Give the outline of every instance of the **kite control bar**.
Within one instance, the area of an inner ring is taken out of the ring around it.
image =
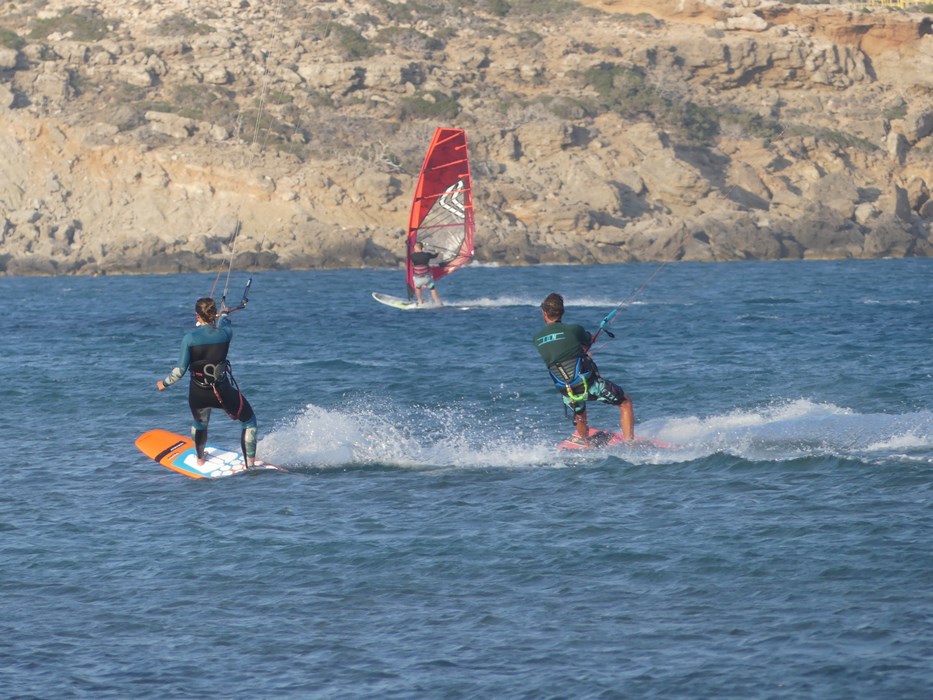
[[[231,313],[237,311],[245,309],[249,301],[248,296],[252,281],[252,277],[250,277],[246,284],[240,301],[237,306],[230,308],[226,308],[225,297],[221,298],[221,306],[227,313]]]

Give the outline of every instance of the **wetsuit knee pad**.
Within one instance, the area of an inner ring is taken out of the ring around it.
[[[254,426],[244,427],[241,436],[241,446],[245,455],[250,458],[254,458],[256,453],[257,435],[257,431],[254,423]]]
[[[207,429],[210,417],[210,408],[202,408],[200,409],[193,409],[192,412],[193,419],[192,426],[192,432],[200,430],[205,430]]]

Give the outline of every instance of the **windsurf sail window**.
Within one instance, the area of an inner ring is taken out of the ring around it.
[[[437,280],[455,271],[470,262],[474,254],[474,237],[475,229],[472,194],[472,184],[465,130],[451,128],[437,128],[421,169],[410,212],[407,243],[407,283],[410,299],[413,294],[413,272],[410,256],[417,242],[423,243],[425,251],[439,254],[429,264],[430,275]]]

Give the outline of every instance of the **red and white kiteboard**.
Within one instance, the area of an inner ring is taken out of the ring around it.
[[[622,432],[613,432],[590,428],[588,443],[584,444],[574,434],[561,442],[557,447],[562,450],[581,450],[616,447],[635,448],[651,447],[656,448],[673,448],[671,444],[652,439],[636,437],[631,441],[626,441]]]

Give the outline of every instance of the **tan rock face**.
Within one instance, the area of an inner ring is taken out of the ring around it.
[[[0,8],[0,273],[12,274],[138,272],[215,269],[229,258],[235,231],[237,262],[254,267],[395,266],[401,264],[408,205],[425,148],[436,126],[464,126],[471,150],[480,259],[510,264],[660,259],[723,260],[756,257],[868,257],[933,253],[933,32],[930,15],[873,9],[860,5],[813,6],[760,0],[582,0],[575,6],[513,0],[504,15],[479,6],[465,14],[455,6],[339,0],[326,3],[255,3],[206,0],[198,4],[47,0],[38,14],[29,3],[1,4]]]

